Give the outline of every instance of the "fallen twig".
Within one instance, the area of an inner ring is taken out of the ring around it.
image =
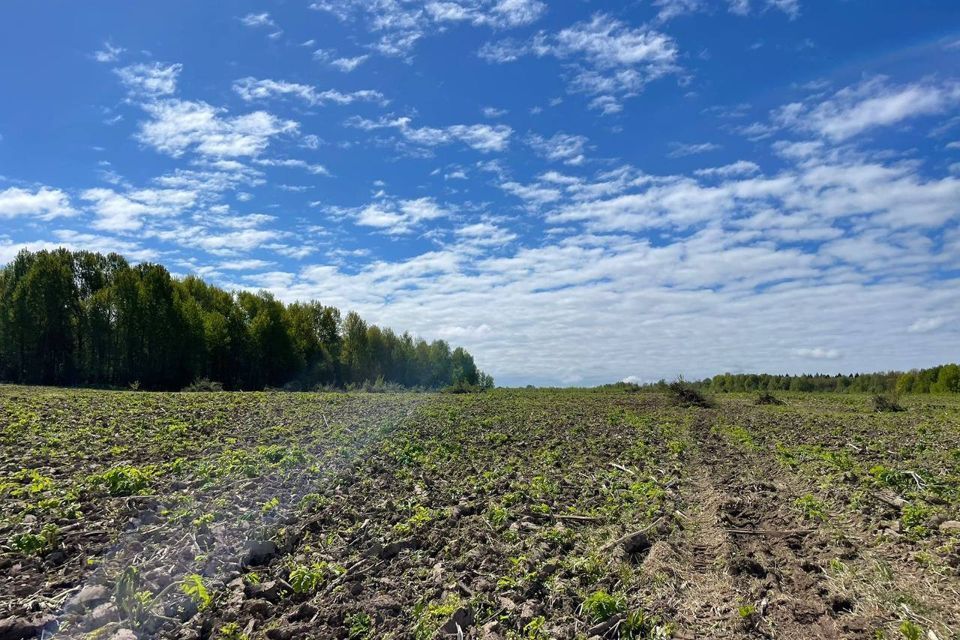
[[[869,495],[886,504],[895,508],[899,509],[908,504],[908,501],[898,496],[891,498],[877,492],[868,492]]]
[[[762,529],[743,529],[732,528],[723,530],[728,533],[743,535],[762,535],[779,536],[802,535],[806,535],[817,532],[817,529],[786,529],[782,530]]]
[[[585,521],[592,522],[598,522],[602,519],[596,517],[590,516],[579,515],[571,514],[550,514],[549,518],[550,517],[560,520]]]
[[[602,551],[606,551],[619,545],[623,544],[636,536],[646,533],[658,525],[663,520],[662,516],[652,523],[642,529],[628,533],[615,540],[608,543],[599,549]]]
[[[917,486],[918,490],[923,490],[926,488],[926,484],[925,484],[917,473],[913,471],[908,470],[904,472],[912,477]]]

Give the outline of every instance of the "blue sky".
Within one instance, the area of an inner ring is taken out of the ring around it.
[[[515,0],[289,0],[281,2],[5,2],[0,40],[0,263],[20,250],[56,247],[122,252],[134,261],[159,261],[178,275],[197,274],[226,288],[268,289],[284,300],[315,298],[385,325],[466,346],[500,384],[576,384],[710,375],[725,371],[832,372],[928,366],[960,357],[960,4],[943,1],[900,2],[783,0],[646,0],[634,2]]]

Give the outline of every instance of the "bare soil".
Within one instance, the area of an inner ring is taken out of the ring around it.
[[[566,391],[503,391],[467,396],[348,394],[151,394],[0,388],[0,426],[3,430],[0,542],[0,639],[48,636],[68,638],[500,638],[958,638],[960,614],[960,400],[949,398],[907,398],[905,412],[877,414],[866,396],[789,395],[783,405],[756,405],[752,396],[715,397],[708,407],[683,407],[655,394]],[[116,468],[142,470],[145,482],[128,493],[103,478]]]

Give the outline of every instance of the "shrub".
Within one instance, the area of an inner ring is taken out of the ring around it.
[[[476,385],[472,385],[462,380],[460,380],[455,383],[443,389],[443,393],[459,394],[476,393],[481,391],[480,387]]]
[[[218,392],[223,391],[223,385],[219,382],[210,380],[209,378],[204,377],[196,379],[189,385],[182,389],[183,392]]]
[[[755,404],[760,405],[782,405],[785,403],[775,396],[768,392],[764,391],[759,394]]]
[[[874,410],[877,412],[899,412],[905,410],[903,406],[899,404],[899,399],[895,393],[884,395],[875,395],[872,401]]]
[[[686,406],[709,407],[711,402],[697,389],[685,381],[681,377],[669,385],[668,391],[672,398],[674,403],[680,406]]]
[[[361,391],[369,393],[397,393],[405,391],[405,387],[395,382],[387,382],[381,375],[373,382],[368,380],[364,381],[360,388]]]

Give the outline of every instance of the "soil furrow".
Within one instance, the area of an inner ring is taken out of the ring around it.
[[[690,523],[686,540],[689,574],[678,614],[680,637],[713,638],[746,637],[809,638],[813,628],[818,638],[863,637],[853,632],[844,633],[835,619],[846,603],[831,601],[822,566],[820,535],[791,510],[792,496],[766,465],[760,454],[730,442],[701,421],[693,431],[695,450],[684,490]]]

